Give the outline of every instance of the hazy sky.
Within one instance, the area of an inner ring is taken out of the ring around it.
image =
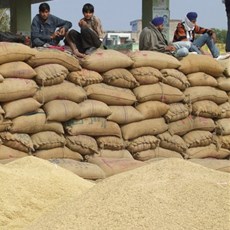
[[[130,22],[137,19],[141,19],[142,15],[142,0],[73,0],[55,0],[48,2],[51,8],[51,13],[63,19],[70,20],[73,24],[73,28],[79,30],[77,23],[82,16],[82,6],[88,2],[94,5],[95,9],[95,14],[101,19],[103,26],[104,30],[131,30]],[[221,0],[170,0],[170,11],[171,19],[184,19],[185,15],[190,11],[194,11],[198,13],[198,17],[197,24],[203,27],[208,28],[213,28],[226,29],[227,27],[225,7]],[[32,18],[38,13],[38,8],[39,4],[33,4],[32,7]]]

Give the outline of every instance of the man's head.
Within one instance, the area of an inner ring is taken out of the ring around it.
[[[46,21],[50,13],[50,6],[46,3],[41,3],[39,6],[39,14],[42,20]]]
[[[189,20],[193,23],[195,24],[197,19],[198,15],[196,12],[188,12],[190,13],[186,13],[188,14],[186,15]]]
[[[88,20],[91,19],[92,15],[93,17],[94,11],[94,6],[92,4],[88,3],[87,3],[83,6],[82,11],[83,14],[86,20],[87,18]]]
[[[164,30],[163,29],[164,18],[162,17],[156,17],[152,19],[151,23],[156,27],[158,27],[156,28],[160,31]]]

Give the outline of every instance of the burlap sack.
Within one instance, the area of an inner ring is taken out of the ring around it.
[[[17,61],[25,61],[36,54],[38,52],[34,49],[33,49],[28,46],[19,43],[5,42],[1,42],[0,45],[0,64],[12,62]]]
[[[21,99],[9,102],[3,104],[3,108],[5,112],[5,118],[14,118],[18,116],[20,116],[24,114],[37,111],[40,107],[41,105],[39,102],[32,98],[24,98],[26,99]]]
[[[67,79],[72,82],[83,87],[89,85],[94,84],[101,83],[103,79],[101,75],[98,73],[97,72],[85,69],[81,69],[83,70],[75,71],[74,71],[68,74]]]
[[[0,65],[0,74],[5,78],[19,78],[30,79],[36,76],[36,73],[34,69],[30,66],[24,62],[20,61],[16,62],[15,60],[15,62],[11,62]]]
[[[37,50],[36,54],[30,58],[27,62],[28,64],[34,68],[45,64],[59,64],[65,67],[70,71],[76,71],[81,69],[81,67],[78,60],[73,56],[65,52],[60,51],[56,49],[40,48],[38,48],[33,50]]]
[[[78,103],[83,101],[83,100],[87,98],[86,92],[85,91],[82,87],[78,86],[77,86],[73,83],[66,81],[63,82],[63,83],[51,86],[48,86],[40,88],[35,95],[34,98],[41,103],[45,103],[56,99],[60,99],[73,101]]]
[[[116,68],[118,69],[113,69],[106,72],[102,74],[103,80],[106,84],[123,88],[133,88],[139,86],[139,84],[133,76],[128,70],[120,68]]]
[[[197,164],[201,165],[205,167],[220,171],[225,172],[226,172],[230,173],[230,161],[228,160],[223,160],[211,158],[206,158],[208,159],[190,159],[189,161],[194,163]]]
[[[62,147],[65,145],[65,137],[64,139],[63,135],[60,135],[54,132],[48,131],[43,131],[41,132],[36,133],[32,135],[31,134],[31,139],[33,143],[35,151],[36,150],[42,150],[51,149],[55,148]]]
[[[58,147],[60,148],[55,148],[44,150],[42,150],[36,151],[33,155],[39,158],[46,159],[55,159],[59,158],[64,159],[64,158],[71,159],[79,161],[83,161],[83,157],[77,152],[75,152],[66,147]]]
[[[230,91],[230,78],[222,77],[221,77],[217,79],[218,83],[218,88],[225,91]]]
[[[197,73],[188,74],[187,77],[191,87],[196,86],[209,86],[216,87],[218,84],[216,79],[212,76],[203,72],[195,72]]]
[[[160,146],[163,148],[178,152],[182,154],[187,148],[187,146],[185,142],[180,136],[176,135],[172,135],[168,132],[163,132],[165,133],[160,134],[157,136],[160,140]]]
[[[137,110],[134,107],[130,106],[109,106],[109,107],[112,112],[112,114],[107,117],[107,120],[113,121],[120,125],[126,124],[142,120],[144,119],[143,115]]]
[[[224,119],[220,119],[216,121],[215,120],[216,126],[216,133],[222,135],[230,135],[230,118],[222,118]]]
[[[188,55],[185,57],[180,61],[181,65],[179,68],[179,70],[185,74],[187,74],[199,72],[203,72],[211,75],[216,77],[221,75],[223,73],[224,69],[218,62],[218,61],[211,57],[206,55],[200,55],[190,54],[192,55]]]
[[[132,91],[129,89],[128,89],[117,87],[107,85],[107,84],[102,83],[100,84],[96,84],[90,85],[86,87],[85,88],[88,98],[104,102],[105,103],[108,105],[132,105],[135,101],[136,103],[136,98]]]
[[[210,144],[210,145],[204,147],[200,147],[190,148],[185,152],[185,157],[186,159],[199,158],[207,158],[209,157],[221,159],[225,158],[230,155],[230,151],[226,149],[222,149],[224,148],[218,150],[214,144]]]
[[[0,113],[1,115],[6,113],[5,112],[4,109],[3,111],[1,104],[0,106]]]
[[[98,157],[109,158],[126,158],[133,159],[133,158],[129,151],[125,149],[121,150],[115,150],[101,149],[97,155]]]
[[[47,120],[51,121],[55,121],[64,122],[69,120],[75,118],[79,117],[81,113],[80,110],[80,106],[76,103],[72,101],[68,100],[55,100],[48,102],[44,105],[43,104],[43,108],[46,114],[47,118]]]
[[[198,147],[206,146],[209,145],[214,142],[213,134],[210,132],[208,131],[197,130],[189,132],[183,136],[183,140],[184,140],[189,148]]]
[[[129,153],[135,154],[133,153],[144,151],[150,149],[154,149],[159,146],[160,140],[154,136],[150,135],[146,135],[144,136],[143,136],[136,138],[132,140],[127,143],[127,149],[131,152]]]
[[[64,129],[62,123],[51,121],[46,121],[42,128],[42,131],[51,131],[55,132],[59,134],[64,134]]]
[[[144,119],[159,118],[165,115],[169,109],[170,107],[170,106],[164,103],[157,101],[148,101],[143,103],[142,103],[136,106],[136,109],[143,115]]]
[[[163,78],[162,74],[158,69],[151,67],[150,67],[146,66],[148,67],[143,67],[133,68],[129,70],[134,77],[140,85],[153,84],[157,83],[158,82]]]
[[[162,82],[169,85],[177,88],[181,90],[185,90],[186,88],[190,86],[190,84],[186,76],[181,72],[175,69],[162,69],[161,72],[163,76]]]
[[[0,82],[1,84],[4,80],[4,77],[0,74]]]
[[[89,136],[83,135],[79,135],[75,136],[66,136],[66,146],[72,150],[78,152],[82,155],[91,155],[95,153],[98,153],[98,148],[97,143],[95,139]]]
[[[25,152],[20,151],[6,146],[4,145],[0,145],[0,160],[14,158],[19,158],[24,157],[29,155]]]
[[[193,130],[197,130],[212,131],[214,130],[216,126],[213,120],[209,118],[200,117],[188,116],[187,118],[170,123],[169,122],[168,130],[171,135],[175,135],[174,134],[181,136],[184,135],[189,132]]]
[[[226,77],[230,77],[230,59],[229,58],[222,60],[218,60],[218,62],[224,69],[224,74]]]
[[[12,121],[11,120],[3,119],[1,116],[0,119],[1,117],[0,122],[0,132],[6,131],[9,130],[12,125]]]
[[[68,170],[72,172],[80,177],[89,180],[105,179],[105,174],[103,170],[98,166],[97,165],[86,162],[80,162],[75,160],[69,159],[51,159],[50,162]]]
[[[120,128],[117,123],[112,122],[100,117],[89,117],[91,118],[87,118],[79,120],[71,120],[65,123],[64,125],[66,132],[70,135],[79,135],[100,136],[110,136],[108,135],[114,136],[121,137],[121,132]]]
[[[170,150],[159,147],[155,148],[157,149],[152,149],[139,152],[138,152],[134,154],[134,158],[140,161],[146,161],[155,158],[183,158],[181,154],[175,151]]]
[[[89,156],[87,159],[88,162],[91,163],[98,165],[105,173],[107,178],[109,176],[110,176],[136,168],[145,165],[143,162],[137,161],[133,159],[127,158],[107,158],[101,157]]]
[[[44,65],[37,67],[34,70],[36,71],[37,75],[35,78],[36,83],[41,86],[49,86],[59,84],[63,82],[66,77],[68,73],[68,69],[63,66],[59,64],[44,64]]]
[[[108,105],[103,102],[100,101],[87,99],[79,104],[80,108],[80,116],[78,116],[78,120],[79,119],[90,117],[105,117],[109,116],[112,112]]]
[[[29,79],[11,78],[7,78],[1,83],[0,84],[0,102],[6,102],[20,99],[28,97],[34,96],[38,88],[37,83],[36,85],[35,81]]]
[[[220,105],[219,104],[219,108],[221,112],[221,113],[220,117],[223,118],[230,118],[230,103],[228,102],[226,102],[224,103]]]
[[[222,90],[217,89],[213,87],[207,86],[196,86],[194,87],[190,87],[185,90],[184,93],[185,96],[187,101],[193,103],[197,101],[205,100],[209,100],[213,101],[218,104],[221,104],[227,101],[228,100],[228,96],[226,92]]]
[[[200,116],[204,117],[213,118],[220,117],[221,113],[221,111],[219,107],[215,102],[208,100],[201,100],[203,101],[198,101],[193,103],[192,106],[192,114],[197,115],[195,116]]]
[[[191,110],[190,106],[188,104],[178,103],[174,103],[169,105],[170,106],[168,111],[165,115],[164,117],[167,123],[174,122],[172,121],[177,121],[186,118],[190,114]]]
[[[9,147],[23,152],[30,153],[34,150],[32,141],[29,135],[27,134],[13,134],[9,132],[1,132],[0,135],[1,140],[2,140],[4,145]]]
[[[144,135],[156,135],[165,132],[168,128],[168,126],[163,118],[157,118],[155,119],[149,119],[137,122],[129,123],[131,124],[123,125],[121,128],[122,134],[124,139],[127,140],[133,139]]]
[[[222,136],[217,136],[217,142],[218,146],[222,147],[223,148],[230,149],[230,135],[226,135]]]
[[[83,67],[89,70],[92,70],[101,73],[117,68],[125,68],[130,67],[133,63],[133,61],[126,55],[118,51],[110,49],[106,50],[98,49],[90,55],[88,55],[84,58],[80,62]]]
[[[176,88],[163,83],[155,83],[157,84],[146,85],[142,85],[138,87],[136,87],[133,91],[138,101],[139,102],[143,102],[147,101],[154,100],[160,101],[166,103],[173,103],[182,101],[184,99],[184,95],[180,90]]]
[[[163,69],[169,68],[174,69],[178,68],[181,65],[179,61],[174,57],[170,55],[158,52],[152,51],[137,51],[135,52],[130,52],[129,57],[134,61],[133,68],[149,66],[160,70]]]
[[[101,136],[103,137],[98,137],[96,140],[99,148],[101,149],[118,150],[124,149],[126,145],[123,139],[115,136],[103,136],[105,137]]]

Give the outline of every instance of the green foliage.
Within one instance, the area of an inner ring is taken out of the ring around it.
[[[217,43],[225,43],[227,34],[227,30],[213,29],[213,31],[215,31],[217,39]]]
[[[0,31],[5,32],[11,31],[10,30],[10,19],[9,10],[7,9],[0,9]]]

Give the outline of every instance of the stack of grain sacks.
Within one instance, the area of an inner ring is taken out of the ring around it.
[[[214,59],[199,55],[189,55],[180,62],[170,55],[147,51],[133,52],[128,55],[112,50],[98,50],[79,61],[67,53],[50,49],[32,49],[21,44],[7,43],[0,43],[1,53],[0,58],[0,116],[1,120],[0,131],[0,159],[23,157],[31,154],[50,161],[74,172],[85,179],[99,179],[143,165],[145,161],[158,157],[201,158],[211,157],[220,158],[226,158],[230,153],[230,149],[228,121],[230,116],[228,98],[226,84],[222,82],[228,79],[223,74],[223,68]]]

